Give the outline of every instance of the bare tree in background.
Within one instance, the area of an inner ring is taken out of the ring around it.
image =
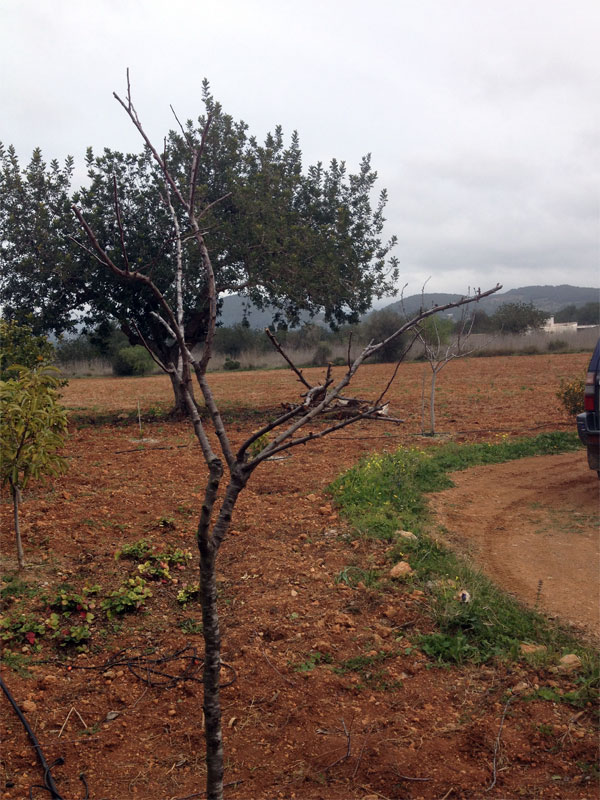
[[[197,541],[200,559],[200,591],[205,649],[203,672],[203,703],[206,737],[207,799],[221,800],[223,793],[223,745],[220,696],[221,646],[217,601],[216,558],[230,525],[236,502],[255,469],[266,459],[377,414],[383,407],[386,396],[398,371],[398,366],[382,391],[350,417],[324,422],[320,429],[307,431],[307,426],[336,404],[358,370],[365,361],[406,331],[414,330],[422,320],[439,311],[467,304],[498,291],[500,286],[444,306],[421,312],[383,341],[369,343],[353,361],[349,355],[346,372],[338,381],[333,380],[330,365],[321,384],[312,385],[284,353],[278,342],[273,341],[305,387],[302,401],[290,404],[282,414],[256,431],[236,449],[230,440],[206,374],[211,357],[217,317],[217,294],[213,269],[202,228],[202,220],[208,209],[196,195],[196,174],[211,121],[209,116],[199,147],[194,147],[189,141],[190,155],[189,186],[178,186],[169,171],[167,152],[160,153],[149,140],[133,105],[129,82],[126,100],[114,94],[139,132],[164,175],[163,199],[173,218],[174,233],[180,245],[184,238],[193,237],[199,250],[205,272],[209,322],[201,354],[195,357],[186,344],[183,295],[185,278],[180,246],[173,276],[174,302],[169,301],[146,272],[132,265],[127,256],[127,234],[122,225],[116,181],[114,187],[114,203],[119,233],[121,256],[116,260],[104,250],[78,207],[72,207],[90,242],[85,248],[120,280],[134,283],[153,293],[163,311],[155,316],[178,344],[177,362],[165,363],[148,347],[153,358],[168,375],[177,374],[208,471],[197,529]],[[191,392],[194,375],[206,406],[216,442],[209,437]],[[187,230],[180,230],[173,204],[180,204],[186,214]],[[217,497],[222,483],[226,483],[224,493]]]
[[[468,317],[463,311],[454,331],[452,320],[432,315],[417,326],[417,337],[423,345],[425,357],[429,364],[431,371],[429,391],[429,435],[434,437],[436,424],[435,401],[437,377],[444,367],[452,361],[472,354],[477,348],[470,346],[470,337],[473,329],[474,315]],[[424,373],[423,377],[421,413],[422,417],[422,432],[425,436],[425,386],[426,382]],[[443,309],[435,308],[436,313]]]

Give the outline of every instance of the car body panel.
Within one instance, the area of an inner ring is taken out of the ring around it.
[[[599,339],[590,362],[586,382],[586,401],[590,402],[593,397],[593,402],[586,406],[587,410],[577,415],[577,431],[580,439],[587,449],[588,463],[591,469],[598,471],[600,477],[600,339]]]

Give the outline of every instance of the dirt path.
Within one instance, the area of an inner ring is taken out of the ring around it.
[[[599,588],[600,562],[598,526],[598,479],[589,469],[582,452],[564,455],[524,459],[495,466],[481,466],[453,475],[456,487],[434,495],[431,501],[440,521],[448,530],[452,543],[466,548],[480,566],[495,582],[533,606],[538,598],[539,607],[590,633],[597,638],[599,634]]]

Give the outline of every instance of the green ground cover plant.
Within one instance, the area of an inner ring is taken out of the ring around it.
[[[515,659],[520,656],[520,643],[527,642],[543,645],[547,648],[542,658],[549,662],[568,652],[577,652],[585,666],[580,679],[581,686],[568,701],[581,702],[598,687],[598,666],[595,654],[565,631],[534,610],[528,609],[500,590],[485,576],[435,538],[426,498],[427,493],[453,486],[449,473],[476,465],[498,463],[528,456],[556,454],[576,450],[580,445],[575,434],[557,432],[513,440],[505,438],[496,443],[446,444],[425,451],[400,449],[391,454],[375,454],[364,459],[334,482],[329,488],[342,513],[352,524],[357,536],[387,540],[395,544],[388,552],[391,562],[407,559],[413,571],[409,580],[425,590],[436,627],[435,632],[419,637],[419,646],[435,662],[442,664],[481,663],[495,659]],[[458,602],[457,593],[466,587],[470,595],[469,603]],[[414,532],[416,539],[404,539],[397,534],[402,529]]]
[[[148,597],[152,596],[152,592],[142,577],[138,577],[126,579],[116,590],[112,592],[102,601],[101,606],[106,613],[109,619],[115,616],[135,611],[143,605]]]
[[[331,655],[326,653],[322,653],[318,651],[313,651],[308,654],[306,660],[292,665],[295,672],[310,672],[318,666],[324,664],[330,664],[333,660]]]

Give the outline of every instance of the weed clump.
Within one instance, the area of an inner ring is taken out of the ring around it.
[[[574,416],[584,411],[584,396],[585,382],[583,378],[574,378],[569,380],[561,380],[556,396],[560,401],[564,409],[569,416]]]

